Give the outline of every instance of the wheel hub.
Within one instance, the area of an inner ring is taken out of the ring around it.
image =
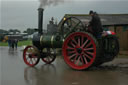
[[[76,48],[77,51],[80,55],[82,53],[82,49],[80,48]]]
[[[29,58],[32,58],[32,54],[29,54]]]

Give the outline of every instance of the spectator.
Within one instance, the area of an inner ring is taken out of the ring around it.
[[[14,50],[14,44],[15,42],[13,38],[11,41],[11,46]]]
[[[18,40],[16,38],[14,41],[14,45],[17,50],[17,48]]]
[[[10,49],[11,46],[11,39],[8,39],[8,45]]]

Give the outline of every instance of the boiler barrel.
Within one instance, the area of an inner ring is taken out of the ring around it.
[[[56,36],[54,35],[42,35],[40,38],[40,43],[42,47],[56,48],[61,48],[63,43],[63,40],[59,40],[59,41],[56,40]]]
[[[32,42],[33,40],[33,45],[39,48],[61,48],[64,40],[62,39],[57,40],[57,36],[55,35],[46,35],[34,34],[33,38]]]

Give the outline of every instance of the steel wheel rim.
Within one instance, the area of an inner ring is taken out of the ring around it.
[[[38,54],[33,53],[35,54],[32,53],[36,50],[35,49],[33,46],[28,46],[24,49],[23,56],[24,62],[29,66],[36,66],[34,65],[38,64],[39,60]]]
[[[96,45],[94,41],[88,34],[81,32],[76,32],[74,33],[73,33],[67,37],[63,45],[63,53],[64,59],[67,64],[74,69],[80,70],[85,69],[89,67],[94,63],[96,56]],[[78,36],[78,40],[77,38]]]
[[[51,49],[49,48],[50,49],[46,49],[49,54],[49,55],[44,58],[42,58],[42,62],[43,60],[46,64],[50,64],[55,60],[56,56],[55,53],[52,52],[51,54]]]

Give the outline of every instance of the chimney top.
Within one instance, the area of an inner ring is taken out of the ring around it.
[[[44,8],[38,8],[38,10],[40,10],[44,11]]]

